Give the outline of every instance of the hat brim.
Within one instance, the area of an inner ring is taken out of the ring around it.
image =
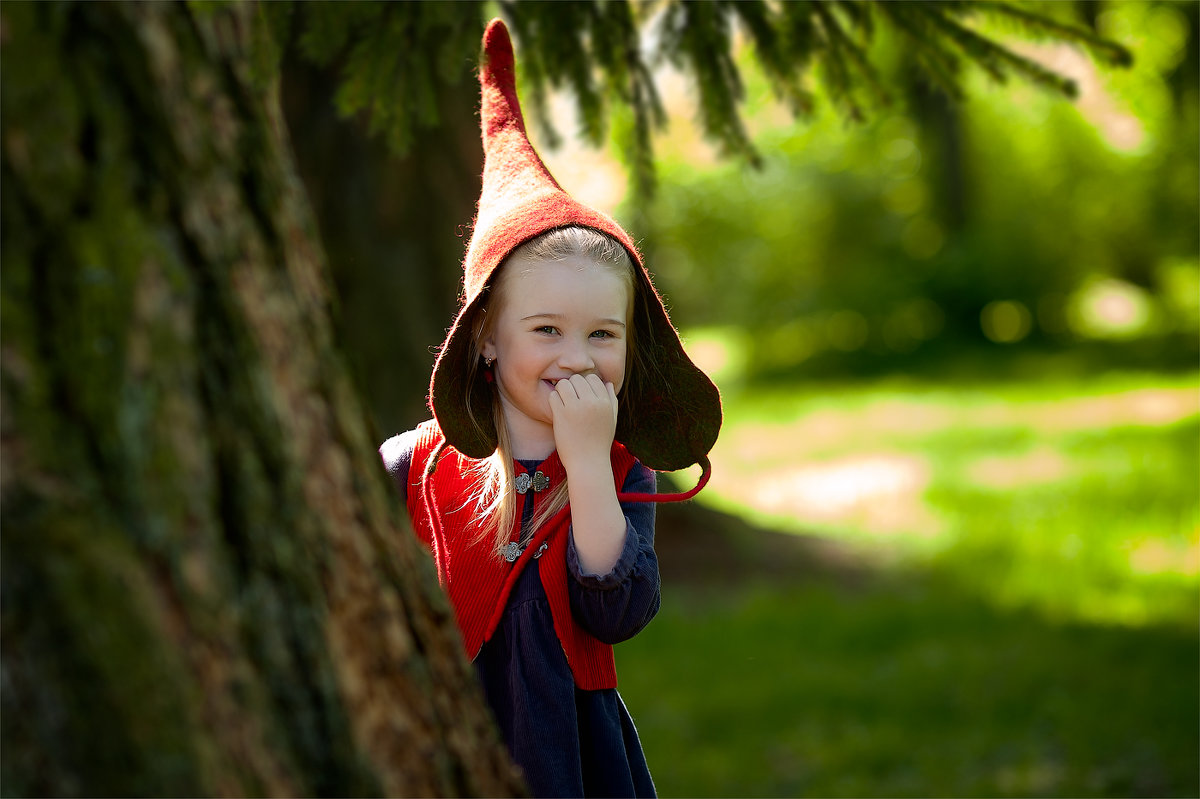
[[[638,282],[634,311],[635,341],[643,368],[636,370],[622,393],[615,438],[647,467],[659,471],[676,471],[701,461],[715,443],[722,422],[720,391],[687,355],[643,266],[635,266]],[[449,444],[469,458],[488,458],[495,450],[498,442],[492,414],[494,384],[487,383],[481,370],[471,370],[473,323],[488,292],[482,291],[460,311],[436,361],[430,385],[430,406]]]

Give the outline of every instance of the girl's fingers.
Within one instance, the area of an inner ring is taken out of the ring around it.
[[[593,394],[598,397],[602,397],[606,395],[605,384],[599,375],[593,373],[586,377],[586,381]]]
[[[581,399],[591,396],[599,398],[607,396],[606,386],[611,386],[595,374],[583,375],[578,374],[558,381],[555,385],[555,390],[562,393],[564,397],[577,397]]]
[[[567,396],[567,392],[573,392],[573,387],[571,386],[569,377],[559,380],[555,384],[555,393],[561,397]]]
[[[597,384],[600,380],[598,376],[594,374],[584,375],[576,374],[571,377],[570,381],[577,394],[581,399],[586,397],[595,396],[596,392]]]

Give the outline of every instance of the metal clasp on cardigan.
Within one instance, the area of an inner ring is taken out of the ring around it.
[[[531,476],[527,471],[517,475],[515,479],[515,489],[518,494],[525,494],[532,487],[535,493],[539,493],[550,487],[550,479],[542,471],[538,470]]]
[[[515,542],[511,542],[504,547],[503,553],[505,560],[510,563],[514,562],[519,558],[527,547]],[[532,557],[536,560],[541,557],[548,549],[549,543],[544,541]]]

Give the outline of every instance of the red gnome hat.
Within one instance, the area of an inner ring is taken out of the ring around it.
[[[718,389],[688,358],[644,267],[641,256],[629,235],[611,218],[572,199],[555,181],[529,142],[516,92],[513,50],[507,27],[497,18],[485,29],[480,77],[482,108],[481,128],[485,157],[482,186],[472,238],[464,261],[463,306],[439,354],[430,385],[430,406],[449,444],[470,458],[488,458],[496,449],[497,437],[492,416],[492,385],[484,379],[484,372],[472,363],[472,337],[490,278],[513,250],[530,239],[559,227],[577,226],[595,229],[615,239],[627,249],[637,274],[634,314],[634,343],[648,367],[630,376],[621,398],[616,436],[646,467],[670,472],[697,463],[707,466],[707,454],[715,442],[722,421]]]

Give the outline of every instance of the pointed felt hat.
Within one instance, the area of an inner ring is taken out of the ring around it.
[[[493,454],[498,443],[491,410],[493,385],[485,381],[483,370],[470,367],[473,331],[492,275],[514,249],[530,239],[557,228],[577,226],[595,229],[613,238],[627,249],[637,272],[633,340],[643,368],[629,378],[621,397],[616,438],[650,469],[670,471],[705,462],[721,425],[721,397],[712,382],[686,355],[632,239],[612,218],[573,199],[555,181],[529,142],[516,91],[513,48],[507,27],[497,18],[485,30],[480,74],[482,135],[485,158],[481,192],[473,232],[464,263],[462,307],[437,358],[430,386],[430,406],[449,444],[468,457],[483,458]]]

